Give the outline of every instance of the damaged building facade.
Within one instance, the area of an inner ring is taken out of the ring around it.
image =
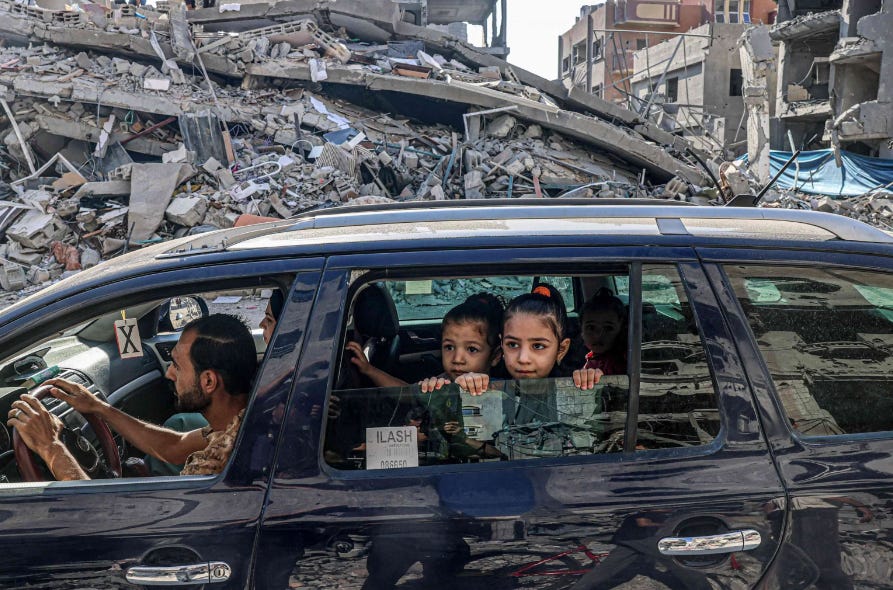
[[[725,0],[609,0],[601,4],[582,6],[580,16],[572,27],[558,38],[558,75],[566,87],[574,87],[593,93],[610,101],[624,104],[635,110],[639,105],[633,96],[632,77],[639,73],[634,62],[635,53],[669,40],[674,41],[677,35],[709,23],[770,23],[774,21],[777,6],[774,0],[733,1]]]
[[[746,138],[743,77],[738,41],[748,25],[720,23],[716,22],[704,25],[670,40],[635,53],[635,72],[632,79],[632,91],[642,112],[666,130],[683,135],[695,145],[710,153],[723,153],[729,160],[740,154],[746,146]]]
[[[8,44],[0,49],[0,169],[3,206],[0,211],[0,287],[9,291],[36,289],[55,279],[131,249],[177,236],[264,219],[286,218],[314,208],[406,200],[581,196],[609,198],[658,197],[704,202],[718,195],[703,190],[711,183],[702,166],[687,154],[688,143],[635,114],[592,95],[541,78],[443,32],[406,21],[405,4],[381,0],[299,0],[186,10],[161,2],[155,7],[80,5],[78,9],[31,6],[0,0],[0,33]]]
[[[772,149],[815,149],[832,147],[863,155],[893,159],[893,84],[893,51],[889,51],[893,26],[893,3],[888,0],[869,0],[807,1],[783,0],[779,4],[779,23],[770,30],[771,38],[779,45],[778,76],[775,113],[772,123]]]

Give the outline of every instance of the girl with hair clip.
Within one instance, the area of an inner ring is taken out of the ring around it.
[[[567,313],[561,294],[552,285],[540,284],[530,293],[519,296],[512,300],[504,314],[502,336],[502,355],[506,370],[511,377],[517,380],[563,377],[560,363],[569,350],[571,342],[567,334]],[[490,376],[482,372],[469,372],[456,379],[457,385],[475,395],[480,395],[489,388]],[[580,389],[592,389],[604,373],[598,368],[585,368],[572,371],[573,383]]]

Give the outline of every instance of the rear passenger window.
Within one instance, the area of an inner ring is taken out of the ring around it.
[[[869,271],[794,267],[727,266],[726,271],[752,329],[790,423],[800,433],[807,436],[821,436],[893,431],[893,274]]]
[[[719,434],[720,424],[714,385],[684,286],[674,265],[654,265],[643,268],[641,367],[629,367],[629,271],[610,270],[575,276],[532,272],[527,275],[368,281],[353,285],[348,322],[344,329],[342,362],[330,401],[329,418],[325,436],[325,461],[335,469],[364,470],[568,457],[623,452],[630,396],[630,375],[639,375],[636,450],[678,449],[709,444]],[[550,344],[523,341],[540,329],[537,324],[499,323],[488,337],[484,322],[450,320],[452,310],[480,292],[498,295],[507,303],[542,283],[554,285],[567,305],[566,349],[554,365],[531,367],[523,356],[541,354]],[[488,376],[488,388],[479,396],[456,384],[456,380],[471,371]],[[605,373],[592,389],[576,385],[573,373],[587,365]],[[419,382],[426,377],[445,380],[436,390],[424,392]],[[602,298],[588,307],[585,303],[597,295]],[[418,372],[421,364],[429,373]]]

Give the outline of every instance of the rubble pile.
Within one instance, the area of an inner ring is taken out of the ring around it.
[[[716,195],[700,188],[708,182],[697,164],[686,159],[677,140],[593,97],[574,97],[525,72],[426,28],[415,31],[419,36],[369,34],[368,39],[332,22],[344,18],[323,1],[281,3],[304,17],[239,31],[215,30],[203,21],[240,9],[223,3],[217,11],[190,11],[159,2],[157,8],[125,6],[110,10],[88,3],[61,11],[0,0],[0,35],[10,42],[0,50],[0,288],[10,292],[28,291],[133,248],[183,235],[272,218],[287,218],[315,208],[394,201],[531,197],[664,198],[707,201]],[[357,9],[338,2],[345,12]]]

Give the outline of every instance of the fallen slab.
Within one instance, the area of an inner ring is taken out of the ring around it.
[[[588,143],[629,162],[634,167],[645,168],[662,181],[678,175],[696,184],[706,184],[706,178],[701,170],[673,157],[659,145],[647,142],[617,126],[596,118],[483,87],[456,81],[448,82],[374,74],[361,70],[330,66],[328,83],[362,86],[370,90],[404,93],[488,109],[509,105],[517,106],[516,114],[523,119]],[[252,64],[247,67],[247,75],[260,77],[311,80],[310,65],[287,62],[267,62],[262,64]]]

